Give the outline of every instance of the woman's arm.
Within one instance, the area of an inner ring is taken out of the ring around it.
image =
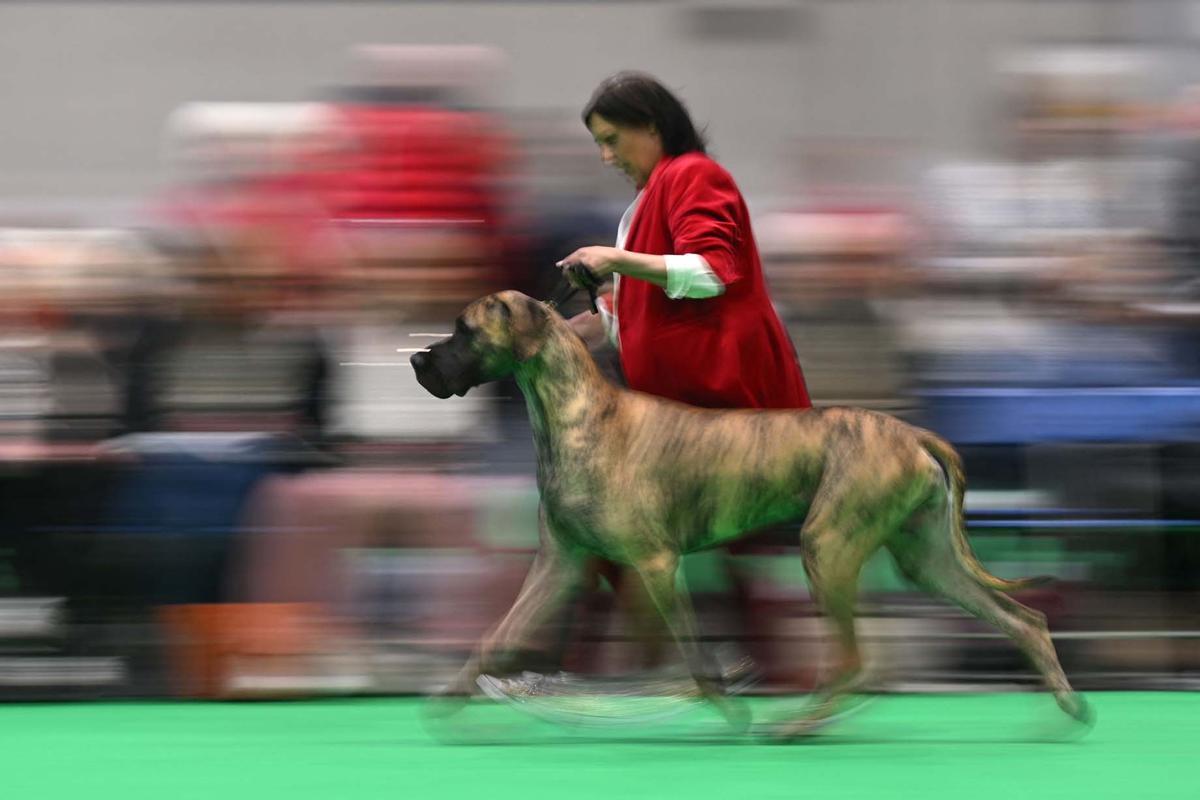
[[[613,273],[644,280],[665,289],[668,295],[674,299],[684,298],[701,299],[722,294],[725,287],[702,256],[692,253],[680,255],[654,255],[601,246],[582,247],[557,264],[564,269],[576,264],[585,265],[600,282]],[[566,269],[566,276],[577,286],[582,286],[570,271]]]
[[[576,264],[585,265],[601,282],[614,272],[647,281],[664,289],[670,298],[701,299],[723,294],[727,286],[741,278],[746,267],[739,255],[739,247],[745,233],[739,228],[745,212],[736,185],[725,170],[706,157],[678,160],[679,167],[663,178],[668,196],[666,214],[674,255],[654,255],[601,246],[583,247],[557,263],[576,286],[584,286],[567,268]]]
[[[565,268],[575,265],[581,265],[587,267],[599,282],[604,282],[613,272],[644,280],[666,289],[668,275],[665,257],[631,252],[613,247],[601,246],[587,246],[579,249],[557,263],[559,267],[564,269],[568,278],[574,285],[581,286],[575,275]]]

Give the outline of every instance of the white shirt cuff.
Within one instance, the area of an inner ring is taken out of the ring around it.
[[[673,299],[687,298],[692,299],[704,299],[722,294],[725,288],[723,283],[718,279],[702,256],[692,253],[680,255],[664,255],[667,272],[667,281],[666,294]]]
[[[597,304],[606,337],[613,346],[619,349],[618,326],[615,310],[614,308],[610,308],[603,298],[599,298]]]

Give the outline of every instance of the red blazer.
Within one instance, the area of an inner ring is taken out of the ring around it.
[[[622,366],[630,388],[695,405],[713,408],[808,408],[811,404],[795,350],[769,299],[747,207],[730,174],[704,154],[691,153],[676,157],[664,157],[653,170],[635,213],[624,249],[654,255],[697,253],[704,257],[725,288],[723,295],[705,299],[670,299],[662,287],[622,275],[616,297]]]

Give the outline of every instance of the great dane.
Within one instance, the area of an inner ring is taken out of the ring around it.
[[[462,395],[475,386],[513,374],[525,397],[535,439],[540,497],[539,550],[513,607],[483,640],[443,697],[469,696],[479,675],[506,669],[504,659],[521,650],[536,627],[547,621],[576,584],[584,556],[594,554],[635,569],[678,645],[699,690],[736,727],[749,722],[744,707],[725,694],[717,662],[701,643],[689,597],[676,584],[682,555],[718,546],[753,530],[790,521],[800,522],[800,550],[814,598],[832,625],[838,652],[834,669],[807,712],[772,729],[783,739],[807,733],[836,713],[847,695],[861,686],[863,672],[853,619],[858,577],[865,560],[883,546],[907,578],[1003,631],[1032,660],[1062,710],[1079,721],[1090,721],[1089,705],[1068,684],[1042,614],[1007,596],[1041,579],[1005,580],[989,574],[975,558],[964,534],[962,461],[951,445],[932,433],[883,414],[848,407],[782,411],[700,409],[617,387],[603,378],[580,338],[550,306],[512,290],[475,300],[457,319],[454,334],[410,358],[419,383],[438,399]]]

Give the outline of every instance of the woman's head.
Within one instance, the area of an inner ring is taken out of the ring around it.
[[[697,132],[685,107],[673,94],[653,78],[642,73],[622,72],[608,78],[598,86],[582,112],[582,120],[596,140],[606,163],[613,163],[627,173],[640,188],[659,159],[664,155],[676,156],[691,152],[705,152],[705,139]]]

